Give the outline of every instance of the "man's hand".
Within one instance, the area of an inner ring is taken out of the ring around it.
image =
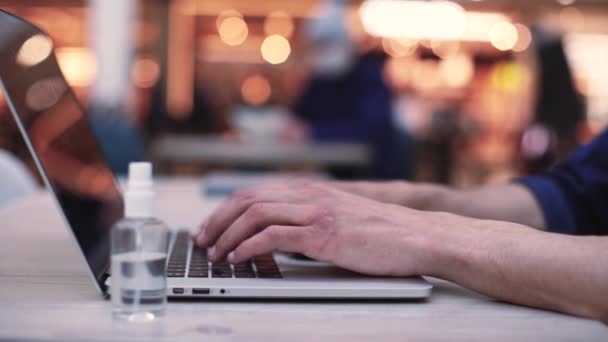
[[[198,245],[211,246],[209,260],[218,261],[227,255],[229,262],[236,263],[276,250],[301,253],[315,259],[329,262],[347,269],[373,275],[405,276],[410,275],[430,275],[449,280],[471,289],[502,300],[599,319],[608,322],[608,303],[606,299],[608,276],[605,265],[608,259],[608,237],[577,237],[541,232],[515,223],[475,219],[444,213],[419,211],[391,204],[382,203],[338,190],[326,184],[308,181],[286,181],[277,184],[238,193],[225,203],[211,215],[195,238]]]
[[[413,275],[428,272],[425,257],[429,254],[418,251],[425,243],[417,232],[433,224],[427,217],[433,215],[393,205],[381,203],[341,191],[322,183],[303,180],[281,182],[260,188],[243,191],[236,194],[215,211],[203,225],[195,239],[200,246],[209,246],[210,261],[217,261],[227,256],[229,262],[236,263],[276,250],[301,253],[314,259],[330,262],[341,267],[366,274],[400,276]]]

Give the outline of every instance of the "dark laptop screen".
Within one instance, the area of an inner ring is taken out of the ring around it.
[[[96,279],[100,281],[109,261],[109,238],[110,228],[122,215],[122,198],[110,169],[96,142],[88,122],[80,106],[61,73],[52,50],[52,43],[45,34],[33,26],[7,13],[0,11],[0,77],[7,102],[30,143],[56,197]]]

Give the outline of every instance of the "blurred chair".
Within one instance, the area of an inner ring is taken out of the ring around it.
[[[35,180],[25,165],[19,160],[11,154],[0,149],[0,207],[1,207],[14,200],[25,196],[35,191],[37,185]]]

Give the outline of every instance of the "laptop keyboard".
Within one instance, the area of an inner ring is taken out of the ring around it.
[[[207,252],[206,248],[201,248],[192,244],[188,232],[184,232],[180,231],[176,237],[172,252],[169,258],[167,269],[167,276],[173,278],[181,278],[185,277],[192,278],[262,278],[270,279],[275,278],[283,278],[271,253],[269,254],[256,257],[249,261],[233,265],[224,261],[212,263],[207,259]],[[188,255],[190,251],[190,261],[188,264]]]

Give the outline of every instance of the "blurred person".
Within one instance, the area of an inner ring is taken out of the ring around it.
[[[563,159],[575,149],[578,144],[577,134],[581,125],[586,119],[584,103],[575,86],[571,69],[566,54],[562,36],[536,25],[532,29],[537,73],[536,100],[534,106],[533,118],[532,123],[523,135],[530,139],[546,141],[544,151],[531,151],[525,144],[522,146],[524,154],[527,158],[526,164],[527,172],[533,173],[544,171],[554,163]]]
[[[214,262],[226,258],[231,263],[238,263],[258,255],[278,250],[298,253],[354,271],[374,275],[406,276],[427,275],[442,278],[500,300],[588,317],[608,322],[608,243],[608,129],[590,143],[577,150],[572,157],[541,176],[523,178],[508,184],[489,186],[470,191],[459,191],[435,185],[400,182],[345,182],[325,183],[302,180],[284,181],[240,192],[234,195],[207,218],[193,238],[198,245],[209,247],[209,259]]]
[[[358,57],[344,23],[346,1],[336,0],[325,3],[315,20],[310,22],[307,29],[312,46],[311,64],[312,77],[302,93],[293,105],[294,118],[287,135],[301,140],[310,139],[321,142],[355,142],[367,144],[372,149],[372,159],[370,167],[370,177],[380,179],[402,179],[411,177],[411,168],[405,148],[406,140],[401,137],[393,122],[393,96],[383,77],[383,70],[387,55],[382,52],[370,51]],[[353,176],[343,172],[334,175],[339,177]]]

